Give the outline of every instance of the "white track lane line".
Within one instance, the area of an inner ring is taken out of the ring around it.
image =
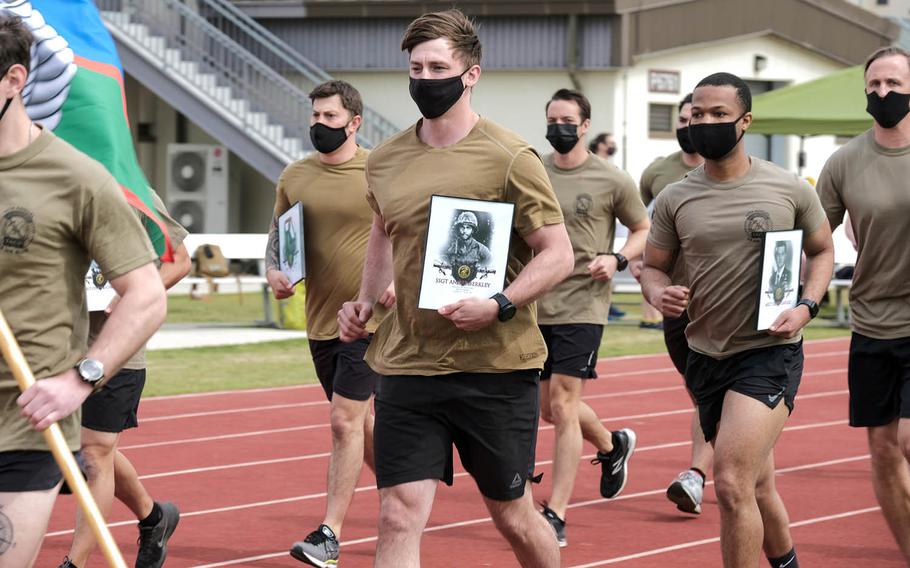
[[[718,537],[706,539],[640,553],[619,559],[611,559],[597,563],[585,565],[587,567],[619,562],[668,552],[682,548],[687,548],[720,541]],[[212,568],[242,564],[263,560],[287,556],[289,552],[284,551],[273,553],[269,553],[237,559],[195,566],[192,568]],[[429,533],[492,522],[491,517],[486,517],[424,528],[424,533]],[[865,455],[796,466],[803,470],[824,467],[868,459],[869,455]],[[860,513],[856,511],[848,512],[791,523],[791,526],[796,527],[847,517]],[[666,486],[659,489],[620,496],[610,501],[626,500],[666,493]],[[378,537],[374,536],[344,542],[340,544],[343,548],[377,541]],[[568,508],[576,508],[605,503],[603,499],[571,504]],[[864,513],[875,511],[878,507],[857,510]],[[775,472],[782,473],[795,469],[786,468]],[[572,568],[585,568],[580,566]]]
[[[720,542],[719,536],[714,538],[697,540],[661,548],[644,551],[642,552],[581,565],[576,565],[570,568],[590,568],[629,561],[694,547]],[[876,506],[846,512],[837,514],[813,518],[791,523],[790,527],[795,528],[836,520],[852,517],[870,513],[880,511],[880,507]]]
[[[188,517],[255,508],[323,498],[328,495],[324,492],[258,502],[181,513],[181,517]],[[287,458],[232,464],[157,474],[139,476],[140,480],[211,471],[246,467],[299,460],[313,459],[317,457],[329,457],[327,453]],[[847,420],[838,420],[785,427],[783,432],[847,425]],[[635,451],[639,453],[688,446],[692,444],[690,440],[638,447]],[[792,470],[811,468],[820,465],[830,465],[867,458],[868,455],[797,467],[797,469],[792,468],[778,469],[777,473],[785,473]],[[649,495],[665,491],[665,488],[656,491],[618,496],[614,501],[639,496]],[[74,529],[68,529],[45,534],[46,538],[72,534]],[[569,505],[570,508],[605,502],[603,498]],[[112,522],[108,526],[115,527],[135,524],[135,520]],[[355,492],[371,491],[377,489],[376,485],[356,487]],[[535,461],[535,467],[553,464],[551,460]],[[584,462],[593,458],[594,454],[580,456],[580,461]],[[454,474],[455,479],[470,475],[463,471]],[[713,484],[711,480],[706,484]]]

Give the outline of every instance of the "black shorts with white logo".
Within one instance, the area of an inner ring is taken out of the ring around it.
[[[450,486],[453,482],[453,445],[457,449],[462,464],[474,478],[481,493],[489,499],[507,501],[521,497],[533,472],[539,411],[539,370],[523,370],[499,374],[481,373],[461,373],[437,376],[381,376],[375,404],[374,448],[377,485],[381,488],[427,479],[440,479]]]
[[[701,427],[707,441],[713,440],[717,433],[717,428],[720,421],[726,392],[730,390],[754,398],[774,410],[782,399],[792,414],[803,368],[803,350],[801,341],[797,343],[760,348],[741,352],[724,359],[718,359],[693,351],[689,356],[685,376],[687,386],[694,397],[698,408]]]
[[[679,317],[675,318],[665,317],[663,321],[663,330],[665,343],[670,357],[674,365],[680,374],[684,375],[686,371],[686,367],[689,355],[691,351],[684,331],[690,322],[687,312],[685,310]]]
[[[83,403],[81,425],[85,428],[101,432],[119,433],[126,429],[138,426],[137,411],[146,379],[146,369],[135,370],[129,369],[122,369],[95,392],[90,395]]]
[[[30,450],[15,450],[13,451],[0,452],[0,492],[15,492],[44,491],[52,489],[58,485],[63,478],[63,474],[50,451]],[[81,468],[82,462],[79,452],[74,452],[74,456]]]
[[[541,380],[547,380],[554,374],[558,374],[586,379],[597,378],[596,370],[597,356],[603,332],[603,325],[581,323],[573,324],[541,325],[539,327],[548,349],[548,356],[544,364]]]
[[[850,395],[849,414],[851,427],[873,427],[887,425],[899,418],[910,418],[910,337],[884,340],[872,338],[853,332],[851,340],[848,368],[848,380]]]
[[[317,376],[329,401],[334,392],[350,400],[366,401],[375,393],[379,376],[364,362],[364,356],[369,344],[369,339],[362,339],[349,343],[342,342],[339,338],[327,340],[309,340],[309,345]]]

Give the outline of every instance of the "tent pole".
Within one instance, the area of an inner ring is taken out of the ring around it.
[[[804,147],[805,140],[805,136],[800,136],[799,148],[798,157],[798,174],[801,178],[806,164],[806,155]]]

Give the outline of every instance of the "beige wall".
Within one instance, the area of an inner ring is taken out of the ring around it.
[[[167,196],[167,145],[177,141],[177,111],[127,74],[125,86],[131,126],[140,164],[152,187],[166,200]],[[267,232],[274,204],[274,186],[270,181],[244,162],[239,156],[229,153],[229,191],[231,202],[229,228],[230,232],[255,233]],[[221,144],[190,120],[187,127],[187,143],[198,144]],[[155,142],[139,142],[137,131],[140,122],[151,123]]]

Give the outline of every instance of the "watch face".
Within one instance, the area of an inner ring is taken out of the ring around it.
[[[80,375],[85,381],[92,382],[96,382],[102,379],[104,371],[103,366],[99,361],[92,359],[85,359],[79,363],[78,370]]]

